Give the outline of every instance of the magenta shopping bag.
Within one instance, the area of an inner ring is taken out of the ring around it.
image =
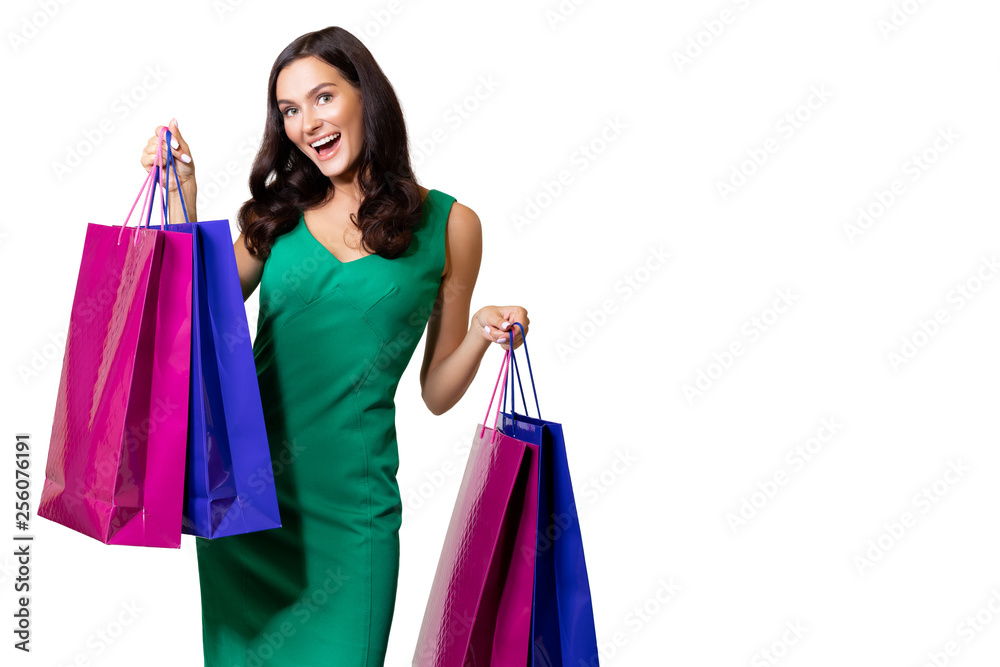
[[[38,515],[109,544],[180,547],[190,365],[191,261],[191,236],[148,228],[126,228],[135,204],[122,226],[88,225],[67,337]],[[135,203],[151,183],[154,198],[156,167],[149,174]]]
[[[478,425],[431,589],[412,663],[418,667],[469,667],[495,665],[527,665],[529,649],[537,517],[538,447],[505,435],[496,429],[496,416],[493,428]],[[502,376],[510,354],[508,349],[501,370]]]

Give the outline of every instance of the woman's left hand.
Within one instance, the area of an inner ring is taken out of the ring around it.
[[[519,306],[485,306],[477,311],[472,318],[471,327],[477,329],[484,339],[494,343],[499,343],[504,350],[510,349],[511,336],[513,339],[514,350],[521,345],[523,341],[520,327],[514,326],[514,322],[518,322],[523,326],[525,335],[530,327],[526,309]]]

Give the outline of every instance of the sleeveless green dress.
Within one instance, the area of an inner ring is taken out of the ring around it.
[[[214,667],[284,666],[370,667],[383,665],[396,597],[402,505],[396,478],[398,463],[394,398],[397,385],[425,328],[439,290],[445,259],[446,222],[455,197],[431,189],[424,200],[421,221],[406,252],[392,260],[373,254],[341,263],[308,230],[301,215],[295,229],[277,238],[261,275],[259,316],[253,349],[273,468],[259,471],[251,485],[275,480],[282,527],[215,539],[196,538],[201,593],[204,665]]]

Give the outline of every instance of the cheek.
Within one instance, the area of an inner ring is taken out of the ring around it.
[[[353,100],[348,103],[346,103],[338,109],[340,117],[345,124],[349,128],[355,133],[359,132],[363,126],[363,115],[361,106],[359,102]]]
[[[354,140],[353,142],[354,146],[360,150],[360,147],[364,140],[364,131],[363,124],[359,116],[350,123],[351,136]]]

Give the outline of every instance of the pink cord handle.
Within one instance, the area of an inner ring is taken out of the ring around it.
[[[155,184],[153,184],[154,174],[158,174],[159,169],[162,164],[163,137],[166,127],[161,127],[157,134],[157,150],[153,168],[149,172],[121,228],[118,239],[118,244],[120,244],[122,235],[140,197],[143,197],[143,206],[142,211],[146,211],[146,203],[151,192],[155,202]],[[137,232],[133,242],[133,246],[137,243],[139,236],[139,228],[143,226],[140,224],[137,228]],[[165,215],[161,206],[161,230],[165,222]]]
[[[501,396],[504,393],[507,380],[505,370],[512,350],[508,349],[505,353],[501,367],[486,414],[484,415],[483,426],[479,438],[484,435],[489,412],[492,407],[493,399],[496,395],[497,388],[500,384],[500,377],[503,376],[504,380],[501,390]],[[498,400],[491,438],[491,443],[496,435],[496,426],[501,406],[500,400]]]

